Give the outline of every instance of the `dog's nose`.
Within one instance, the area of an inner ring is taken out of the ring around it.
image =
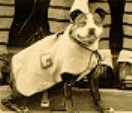
[[[94,28],[90,28],[89,31],[89,35],[93,35],[95,31],[95,29]]]

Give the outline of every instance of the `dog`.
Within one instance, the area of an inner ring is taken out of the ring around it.
[[[42,92],[49,89],[49,88],[62,81],[64,82],[64,95],[66,99],[67,110],[72,110],[72,87],[76,81],[82,80],[81,79],[86,76],[90,80],[91,92],[93,96],[94,102],[98,107],[101,113],[105,113],[106,109],[102,106],[100,97],[99,88],[99,82],[98,77],[95,70],[98,63],[101,58],[97,51],[98,49],[98,43],[102,33],[103,33],[103,21],[105,13],[104,9],[98,8],[93,14],[91,13],[86,14],[78,10],[75,11],[70,15],[72,19],[72,23],[68,26],[64,32],[59,33],[48,36],[25,49],[13,56],[11,63],[12,70],[10,77],[10,85],[13,93],[9,98],[3,99],[2,103],[9,108],[20,113],[25,113],[30,111],[25,107],[21,107],[17,105],[23,97],[29,97],[40,92]]]

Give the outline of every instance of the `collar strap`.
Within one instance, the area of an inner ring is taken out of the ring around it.
[[[94,52],[93,50],[89,48],[85,42],[84,43],[76,38],[72,36],[70,36],[70,39],[80,46],[90,51],[93,51]],[[95,50],[96,53],[97,50]]]

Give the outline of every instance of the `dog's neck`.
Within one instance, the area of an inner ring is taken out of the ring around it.
[[[93,51],[97,51],[99,48],[99,42],[100,38],[96,38],[98,39],[91,45],[90,44],[88,48]]]
[[[99,38],[97,38],[97,39],[93,44],[89,45],[88,45],[80,40],[76,37],[73,37],[69,35],[70,39],[80,46],[91,51],[97,51],[99,47]]]
[[[97,38],[97,39],[94,43],[90,45],[86,45],[79,40],[78,39],[77,37],[72,37],[70,34],[70,30],[72,26],[72,24],[70,24],[66,29],[64,33],[65,36],[70,38],[71,40],[72,41],[80,46],[85,49],[92,51],[97,51],[99,47],[99,42],[100,38]]]

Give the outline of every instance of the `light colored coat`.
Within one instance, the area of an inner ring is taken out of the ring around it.
[[[58,36],[56,34],[46,37],[29,47],[23,50],[17,54],[12,58],[12,68],[13,78],[14,78],[17,90],[22,94],[26,96],[30,96],[34,94],[45,90],[58,83],[62,81],[61,76],[63,73],[67,72],[75,75],[85,73],[85,75],[89,73],[97,64],[97,55],[93,54],[93,52],[89,50],[84,48],[77,44],[72,40],[70,38],[69,34],[69,30],[71,26],[68,26],[68,27],[64,33]],[[92,45],[91,48],[96,49]],[[93,45],[97,44],[97,42],[96,41]]]

